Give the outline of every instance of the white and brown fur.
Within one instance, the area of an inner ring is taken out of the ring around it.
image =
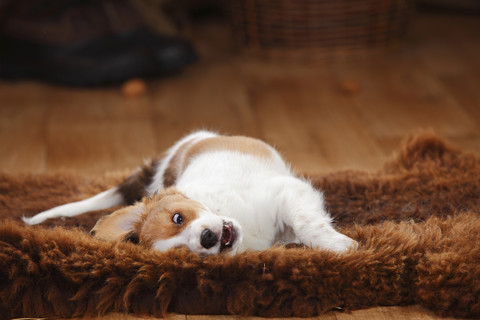
[[[324,206],[322,193],[314,188],[308,181],[296,177],[274,148],[259,140],[240,136],[223,136],[207,131],[197,131],[183,138],[167,151],[165,157],[158,161],[153,161],[139,169],[118,186],[85,200],[63,205],[24,219],[27,224],[37,224],[51,218],[76,216],[85,212],[121,205],[128,206],[100,219],[91,232],[100,239],[136,242],[161,251],[184,246],[201,254],[216,254],[222,252],[241,252],[248,249],[259,250],[266,249],[277,243],[302,243],[310,247],[342,252],[355,245],[355,241],[334,230],[331,219]]]

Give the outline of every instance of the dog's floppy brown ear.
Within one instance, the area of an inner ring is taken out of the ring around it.
[[[91,231],[91,234],[95,237],[101,239],[113,241],[127,241],[135,243],[139,243],[138,237],[138,233],[136,230],[135,225],[140,219],[145,208],[143,203],[137,203],[137,204],[120,209],[110,214],[99,219],[95,226]]]

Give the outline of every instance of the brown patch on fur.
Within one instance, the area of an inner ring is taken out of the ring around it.
[[[165,169],[163,176],[163,184],[164,188],[168,188],[174,185],[175,185],[177,178],[177,170],[176,166],[170,165]]]
[[[174,188],[170,188],[144,200],[145,211],[141,219],[136,223],[135,227],[140,237],[140,244],[150,247],[158,240],[167,239],[172,237],[183,231],[190,222],[198,218],[198,213],[205,209],[201,204],[186,197]],[[179,225],[175,224],[172,220],[174,213],[180,213],[183,218],[183,224]]]
[[[172,186],[154,195],[150,198],[144,198],[142,202],[134,205],[123,208],[101,218],[92,230],[91,233],[94,237],[105,240],[114,241],[126,241],[136,238],[138,243],[149,248],[158,240],[167,239],[172,237],[184,230],[187,225],[198,217],[198,213],[205,209],[201,204],[186,197]],[[178,212],[183,216],[183,225],[176,225],[172,220],[173,215]]]
[[[186,152],[191,145],[193,141],[187,141],[179,147],[177,151],[170,160],[164,172],[163,177],[163,182],[164,188],[168,188],[175,185],[177,179],[180,174],[181,167],[180,164]]]
[[[268,158],[272,156],[272,152],[267,144],[260,140],[248,137],[240,136],[217,136],[219,137],[206,138],[191,145],[186,152],[181,165],[182,171],[187,167],[191,160],[200,154],[215,151],[230,151],[237,152],[261,158]]]
[[[272,152],[267,144],[257,139],[241,136],[220,136],[203,139],[197,142],[189,141],[180,146],[180,147],[171,159],[164,173],[163,179],[165,188],[175,185],[177,179],[189,164],[193,158],[203,153],[215,151],[232,151],[250,155],[262,158],[267,158],[272,156]]]
[[[125,204],[130,205],[136,202],[141,200],[146,194],[146,187],[151,183],[156,170],[156,160],[150,160],[150,162],[140,167],[118,186],[118,191],[123,197]]]
[[[88,197],[117,184],[120,178],[104,177],[94,180],[77,175],[16,175],[0,174],[0,314],[6,318],[36,317],[65,318],[100,315],[112,312],[119,312],[142,316],[165,316],[169,311],[184,314],[235,314],[247,316],[284,317],[312,317],[337,307],[354,310],[373,306],[418,304],[444,316],[480,318],[479,294],[480,290],[480,180],[480,155],[462,152],[429,133],[408,138],[398,154],[376,173],[341,171],[321,176],[310,176],[315,185],[325,191],[326,202],[341,231],[359,242],[359,248],[342,255],[302,248],[275,247],[261,252],[248,252],[232,257],[225,255],[202,257],[183,248],[160,253],[127,243],[114,243],[95,239],[76,229],[33,227],[25,226],[19,219],[56,205]],[[75,218],[50,220],[49,225],[77,225],[86,230],[98,217],[83,215]]]

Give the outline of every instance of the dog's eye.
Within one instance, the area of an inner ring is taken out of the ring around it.
[[[183,224],[184,220],[183,216],[180,213],[176,212],[175,212],[172,217],[172,221],[176,224],[180,225]]]

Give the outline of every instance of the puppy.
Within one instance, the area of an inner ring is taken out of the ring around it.
[[[161,251],[179,247],[187,247],[198,254],[238,253],[248,249],[257,250],[267,249],[276,243],[301,243],[314,248],[343,252],[357,243],[353,240],[333,229],[331,218],[324,208],[322,192],[314,189],[310,183],[295,176],[276,150],[260,140],[239,136],[223,136],[207,131],[197,131],[183,138],[167,151],[162,159],[143,166],[117,186],[87,199],[59,206],[23,220],[28,224],[34,225],[51,218],[75,216],[90,211],[121,205],[130,205],[100,219],[92,230],[93,235],[101,239],[120,241],[131,241]]]

